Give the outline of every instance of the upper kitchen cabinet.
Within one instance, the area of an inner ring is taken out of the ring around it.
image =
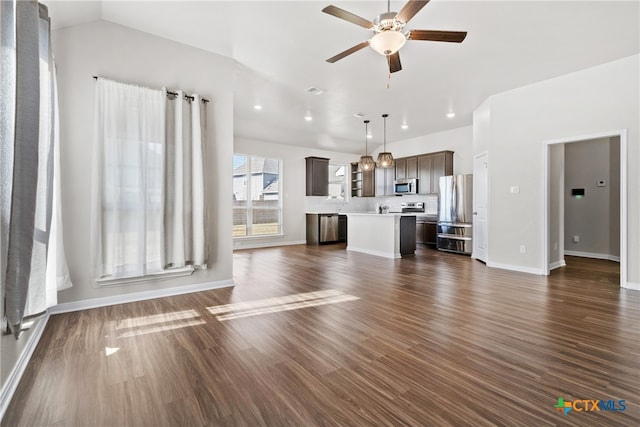
[[[417,157],[418,180],[418,186],[419,194],[439,193],[439,177],[453,174],[453,151],[444,151],[439,152],[426,154]]]
[[[306,196],[328,196],[328,182],[329,162],[329,158],[311,157],[306,157]]]
[[[409,179],[413,179],[418,178],[418,155],[410,157],[395,159],[395,179],[398,180]]]
[[[355,162],[351,164],[351,193],[352,197],[375,197],[375,182],[374,169],[366,170],[359,170],[359,163]]]

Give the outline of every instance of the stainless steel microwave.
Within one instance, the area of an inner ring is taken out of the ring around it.
[[[394,191],[396,195],[417,194],[418,190],[418,179],[404,179],[402,180],[394,180]]]

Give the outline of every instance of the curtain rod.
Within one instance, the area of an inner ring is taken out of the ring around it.
[[[177,93],[172,91],[166,90],[167,94],[171,95],[176,96],[179,94]],[[189,100],[193,102],[194,98],[193,96],[185,95],[184,97]],[[204,103],[208,103],[209,101],[208,99],[204,98],[202,98],[202,102]],[[100,77],[96,76],[91,76],[96,80]]]

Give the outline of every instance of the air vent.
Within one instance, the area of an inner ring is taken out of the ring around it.
[[[311,86],[304,91],[307,93],[313,94],[315,95],[319,95],[327,91],[316,87]]]

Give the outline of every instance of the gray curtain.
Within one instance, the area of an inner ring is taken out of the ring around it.
[[[46,260],[51,216],[53,119],[52,93],[41,93],[41,87],[47,92],[53,91],[52,76],[53,63],[50,47],[50,28],[47,8],[34,1],[2,1],[0,13],[0,36],[1,58],[0,91],[3,97],[0,112],[0,171],[2,183],[1,195],[1,273],[5,318],[11,331],[17,338],[20,333],[25,312],[29,305],[29,315],[46,309],[46,304],[40,305],[29,300],[45,287]],[[38,289],[29,290],[30,284]]]

